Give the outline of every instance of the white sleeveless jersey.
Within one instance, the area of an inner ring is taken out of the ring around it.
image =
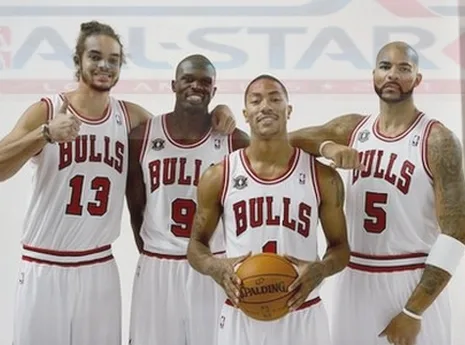
[[[231,137],[210,131],[200,140],[196,143],[187,145],[180,144],[171,138],[166,125],[167,114],[153,117],[147,124],[140,160],[146,189],[146,205],[141,233],[144,244],[144,250],[153,253],[171,255],[186,255],[190,232],[196,208],[197,186],[202,173],[212,165],[221,161],[232,149]],[[220,224],[211,242],[211,248],[213,252],[224,251],[224,235]]]
[[[26,215],[22,243],[32,247],[61,251],[86,250],[110,244],[119,236],[123,207],[127,174],[129,119],[124,104],[110,97],[110,102],[105,114],[101,119],[91,120],[79,115],[71,106],[67,109],[82,121],[79,137],[73,142],[47,145],[31,161],[34,170],[32,199]],[[49,110],[49,121],[57,114],[63,102],[61,94],[50,98],[44,98]]]
[[[402,134],[394,138],[385,137],[378,132],[378,116],[368,116],[359,124],[352,135],[350,145],[359,151],[366,170],[361,172],[351,171],[346,182],[346,211],[351,251],[371,255],[395,255],[413,253],[428,253],[439,232],[439,226],[435,215],[434,196],[431,173],[427,165],[426,155],[427,139],[432,125],[435,121],[427,118],[424,114],[420,114],[412,125]]]
[[[254,173],[249,165],[244,149],[231,154],[225,161],[225,182],[222,195],[223,213],[223,219],[226,237],[226,252],[228,257],[234,257],[246,254],[250,251],[254,254],[265,252],[273,252],[279,254],[287,254],[303,260],[314,261],[318,258],[317,243],[317,227],[319,223],[319,211],[320,195],[315,170],[315,158],[297,148],[295,154],[291,160],[289,170],[279,178],[272,180],[263,180]]]

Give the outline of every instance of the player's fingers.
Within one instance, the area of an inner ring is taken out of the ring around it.
[[[245,255],[241,256],[234,259],[234,263],[233,264],[234,266],[241,263],[245,260],[251,256],[252,252],[250,251]]]
[[[302,276],[300,275],[289,285],[288,290],[290,292],[297,290],[302,284]]]
[[[301,262],[301,260],[293,256],[287,255],[288,254],[284,255],[285,256],[283,257],[292,263],[296,265],[299,265]]]
[[[300,293],[296,293],[289,302],[288,305],[289,309],[292,311],[293,311],[300,307],[304,302],[304,298]]]
[[[240,292],[236,285],[229,279],[224,282],[225,290],[230,299],[236,304],[239,303],[240,293]]]
[[[59,113],[62,114],[66,114],[69,104],[69,101],[67,97],[64,97],[64,100],[62,105],[59,110]]]

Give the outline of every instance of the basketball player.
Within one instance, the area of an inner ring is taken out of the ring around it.
[[[364,116],[355,114],[339,117],[320,127],[305,129],[295,133],[301,145],[307,140],[307,148],[320,146],[325,156],[338,154],[338,166],[357,167],[361,162],[365,169],[352,171],[347,182],[347,213],[352,253],[349,268],[341,274],[338,286],[338,296],[334,313],[334,343],[340,345],[372,345],[376,344],[417,345],[451,344],[451,316],[445,288],[463,256],[465,239],[465,184],[462,166],[462,151],[459,141],[453,133],[441,123],[428,117],[416,107],[412,95],[422,79],[418,65],[418,56],[413,48],[402,42],[392,42],[383,47],[378,54],[373,74],[375,90],[380,99],[380,115]],[[353,149],[360,151],[360,162],[353,155]],[[350,150],[339,145],[349,145]]]
[[[192,266],[202,274],[210,276],[223,288],[229,298],[223,308],[219,322],[218,345],[254,345],[258,344],[277,345],[287,344],[304,345],[310,342],[315,345],[330,345],[329,328],[325,309],[319,297],[319,286],[324,279],[342,270],[348,264],[349,254],[343,205],[344,194],[342,181],[336,171],[316,161],[314,157],[290,146],[286,126],[292,109],[288,102],[288,94],[283,84],[272,76],[263,75],[254,79],[246,89],[244,115],[251,128],[250,146],[232,153],[221,163],[210,167],[203,175],[198,186],[198,205],[188,249],[188,259]],[[258,321],[250,318],[235,307],[239,301],[239,281],[232,268],[249,254],[255,254],[263,251],[286,255],[298,268],[299,276],[290,287],[293,295],[289,303],[292,312],[280,319],[268,322]],[[226,238],[226,258],[215,258],[211,240],[214,235],[221,216]],[[317,244],[317,229],[319,218],[328,242],[328,248],[324,260],[318,261]]]
[[[231,135],[212,133],[212,123],[209,105],[216,92],[216,72],[212,62],[202,55],[192,55],[185,58],[178,64],[172,86],[176,98],[174,109],[171,113],[155,117],[131,133],[130,162],[127,189],[127,200],[136,242],[141,254],[134,283],[130,335],[130,343],[140,345],[162,344],[173,345],[213,345],[216,334],[214,327],[225,298],[223,292],[212,280],[201,275],[192,269],[188,263],[186,255],[191,226],[196,208],[196,189],[202,172],[211,165],[220,161],[233,150],[248,144],[247,134],[237,130]],[[212,244],[214,254],[219,255],[224,254],[224,240],[219,232]]]
[[[0,143],[0,177],[2,182],[14,175],[30,159],[34,168],[34,182],[31,202],[26,215],[22,239],[23,249],[18,288],[16,298],[14,345],[34,345],[38,344],[59,345],[92,344],[121,345],[121,305],[119,275],[111,250],[111,245],[119,235],[128,165],[128,136],[130,129],[148,120],[151,116],[146,110],[132,103],[119,101],[109,96],[109,92],[118,81],[121,66],[124,61],[124,53],[119,37],[110,26],[96,22],[82,23],[74,58],[78,86],[76,90],[40,100],[29,107],[21,117],[15,127]]]

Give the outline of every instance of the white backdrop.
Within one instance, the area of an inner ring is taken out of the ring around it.
[[[64,3],[57,0],[43,0],[40,4],[48,8],[31,7],[32,1],[17,0],[17,5],[6,7],[11,3],[0,0],[0,102],[3,115],[0,136],[7,133],[27,106],[42,96],[73,87],[71,57],[80,22],[96,19],[112,24],[122,36],[130,57],[115,94],[121,98],[139,103],[155,113],[171,110],[174,101],[168,86],[176,63],[187,54],[204,53],[218,66],[218,94],[214,102],[229,104],[236,113],[240,128],[247,130],[241,116],[243,88],[247,80],[261,73],[271,73],[283,79],[289,88],[295,111],[290,123],[291,129],[325,122],[337,115],[350,112],[377,113],[378,101],[371,88],[371,69],[375,52],[388,40],[404,40],[416,47],[420,54],[425,83],[416,93],[417,104],[424,111],[442,121],[462,137],[459,47],[459,25],[456,0],[362,0],[248,0],[222,1],[220,6],[213,0],[132,1],[130,7],[121,0],[87,0],[79,2],[80,8],[58,8]],[[0,344],[11,344],[13,306],[20,250],[19,241],[23,218],[30,194],[30,171],[27,166],[17,176],[0,185],[0,204],[2,223],[0,238],[0,290]],[[127,215],[125,210],[121,237],[114,246],[122,278],[124,317],[124,336],[126,340],[132,281],[137,255]],[[451,283],[454,312],[454,345],[463,345],[465,341],[465,300],[459,297],[465,286],[465,261]],[[331,307],[331,283],[325,285],[324,295]],[[67,6],[79,4],[70,0]]]

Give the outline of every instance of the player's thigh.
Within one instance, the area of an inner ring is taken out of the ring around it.
[[[265,337],[263,332],[259,328],[253,327],[253,321],[249,318],[237,308],[224,304],[221,310],[217,328],[218,334],[216,341],[216,345],[249,345],[264,344]]]
[[[130,340],[132,345],[151,345],[156,344],[185,345],[186,340],[185,336],[184,321],[186,313],[186,307],[184,301],[184,296],[181,292],[186,281],[182,281],[182,275],[183,265],[181,261],[154,258],[144,255],[140,255],[133,286],[130,328]]]
[[[115,260],[90,266],[82,267],[78,280],[80,291],[76,303],[73,315],[72,330],[72,334],[73,344],[121,345],[121,296],[120,279],[117,266]]]
[[[185,287],[185,291],[187,307],[187,345],[214,345],[216,342],[217,330],[220,313],[226,299],[224,291],[214,280],[207,276],[200,274],[190,267],[188,269],[188,278]]]
[[[68,345],[70,341],[72,297],[74,291],[74,287],[69,285],[69,269],[60,267],[27,262],[23,261],[21,264],[17,286],[14,319],[14,338],[13,343],[16,345],[34,345],[38,344],[59,345]]]
[[[312,345],[331,345],[331,341],[328,318],[323,302],[321,302],[303,309],[292,312],[280,319],[270,322],[266,324],[267,329],[266,333],[267,335],[266,344],[275,345],[287,344],[300,345],[308,345],[310,338]]]

